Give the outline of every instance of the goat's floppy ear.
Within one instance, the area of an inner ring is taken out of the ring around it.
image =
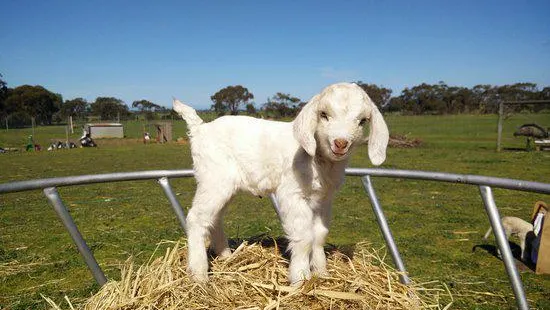
[[[293,130],[294,136],[304,150],[311,156],[315,156],[316,150],[316,141],[314,135],[318,120],[317,109],[318,105],[319,95],[316,95],[305,105],[297,116],[293,123]]]
[[[371,106],[371,112],[369,117],[370,121],[370,129],[368,141],[368,154],[371,161],[373,165],[380,165],[385,161],[386,157],[386,151],[389,140],[389,131],[387,126],[380,112],[376,106],[367,95],[367,104]]]

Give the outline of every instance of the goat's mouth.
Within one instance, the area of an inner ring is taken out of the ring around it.
[[[348,154],[348,150],[340,151],[342,150],[334,150],[332,147],[331,150],[332,154],[336,157],[342,157]]]

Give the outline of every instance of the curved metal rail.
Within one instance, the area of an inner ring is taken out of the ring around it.
[[[347,168],[345,174],[349,176],[357,176],[362,178],[363,185],[370,199],[373,210],[393,261],[400,273],[400,280],[407,285],[410,281],[385,216],[374,189],[371,177],[379,177],[402,178],[455,183],[479,186],[481,196],[503,258],[504,263],[516,300],[519,309],[529,309],[525,294],[501,221],[499,213],[493,198],[491,187],[550,194],[550,184],[530,181],[483,176],[421,171],[371,168]],[[5,193],[42,189],[46,197],[53,206],[63,224],[68,231],[96,281],[101,285],[105,284],[107,280],[89,248],[86,244],[75,223],[62,201],[56,188],[59,187],[111,182],[145,180],[156,179],[170,202],[183,230],[185,231],[185,213],[172,190],[168,179],[193,176],[193,170],[156,170],[149,171],[87,175],[20,181],[0,184],[0,194]],[[276,198],[272,193],[271,200],[278,214],[279,209]]]

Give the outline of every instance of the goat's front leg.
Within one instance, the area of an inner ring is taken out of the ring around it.
[[[289,242],[289,249],[291,253],[289,268],[289,281],[291,285],[298,286],[304,281],[311,278],[310,261],[314,239],[313,230],[313,213],[309,205],[303,198],[297,197],[286,197],[279,200],[281,221]]]
[[[324,248],[325,241],[329,231],[330,217],[331,210],[331,206],[330,202],[322,205],[320,209],[315,211],[313,216],[313,233],[314,237],[310,263],[312,272],[317,275],[322,276],[328,276],[326,265],[326,258]]]

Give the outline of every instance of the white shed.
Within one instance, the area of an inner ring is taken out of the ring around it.
[[[91,123],[86,125],[86,130],[90,135],[91,139],[104,138],[124,138],[124,134],[123,125],[119,123]]]

